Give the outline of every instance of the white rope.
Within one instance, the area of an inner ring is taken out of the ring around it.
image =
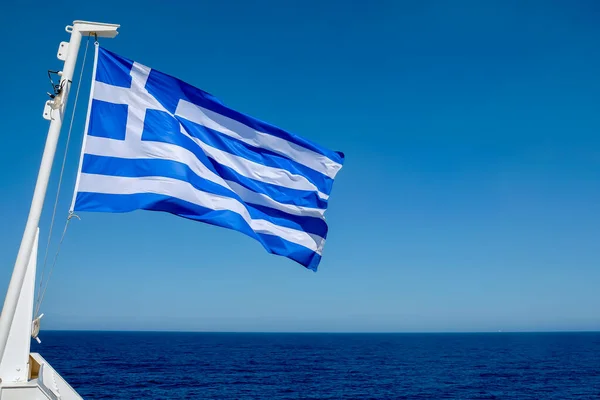
[[[73,216],[78,217],[74,214],[70,213],[68,217],[52,264],[50,268],[49,274],[44,287],[43,286],[45,270],[47,262],[49,248],[51,241],[53,228],[60,192],[65,166],[68,153],[69,144],[79,95],[83,74],[85,67],[85,63],[87,56],[90,39],[89,35],[86,46],[75,97],[74,106],[72,113],[65,147],[65,151],[61,168],[56,195],[49,232],[42,270],[40,278],[40,282],[34,315],[34,317],[38,315],[47,287],[59,254],[60,248],[65,236],[69,222]]]
[[[65,237],[69,223],[72,217],[80,218],[75,214],[71,213],[68,217],[65,224],[64,229],[55,254],[47,279],[46,278],[46,283],[43,289],[39,294],[38,300],[35,311],[34,315],[38,315],[41,305],[45,295],[48,284],[58,257],[62,243]]]

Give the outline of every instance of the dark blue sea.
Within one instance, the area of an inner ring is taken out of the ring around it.
[[[485,334],[276,334],[42,332],[42,345],[34,344],[32,350],[40,352],[84,398],[98,399],[433,399],[600,399],[600,333],[507,333]]]

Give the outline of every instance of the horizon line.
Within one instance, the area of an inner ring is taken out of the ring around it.
[[[500,330],[496,331],[487,330],[477,331],[241,331],[181,330],[145,330],[123,329],[45,329],[40,332],[44,332],[103,333],[186,333],[209,334],[365,334],[369,334],[373,335],[378,334],[403,334],[407,335],[416,334],[510,334],[563,333],[600,333],[600,330],[524,330],[504,331]]]

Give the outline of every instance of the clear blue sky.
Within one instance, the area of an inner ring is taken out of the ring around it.
[[[159,213],[102,214],[84,213],[71,226],[43,306],[45,329],[166,329],[234,331],[451,331],[600,329],[600,24],[600,3],[591,1],[400,1],[350,2],[324,1],[249,2],[135,1],[64,2],[55,7],[46,2],[13,2],[3,6],[0,27],[2,50],[2,129],[0,151],[0,266],[0,287],[5,291],[22,235],[48,125],[41,114],[49,85],[45,70],[61,68],[55,56],[60,41],[69,39],[63,28],[77,18],[122,24],[119,37],[101,42],[106,48],[207,90],[232,107],[295,132],[346,154],[346,164],[336,179],[327,215],[330,231],[319,272],[314,273],[289,260],[266,253],[257,241],[236,232]],[[56,230],[58,239],[70,203],[81,141],[91,68],[87,69],[68,159]],[[65,126],[42,220],[41,253],[44,249],[66,135]]]

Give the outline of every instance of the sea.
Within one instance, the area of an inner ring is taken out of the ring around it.
[[[405,399],[600,399],[600,333],[505,333],[397,334],[237,333],[93,332],[42,331],[42,344],[32,343],[32,351],[40,352],[61,375],[86,399]]]

